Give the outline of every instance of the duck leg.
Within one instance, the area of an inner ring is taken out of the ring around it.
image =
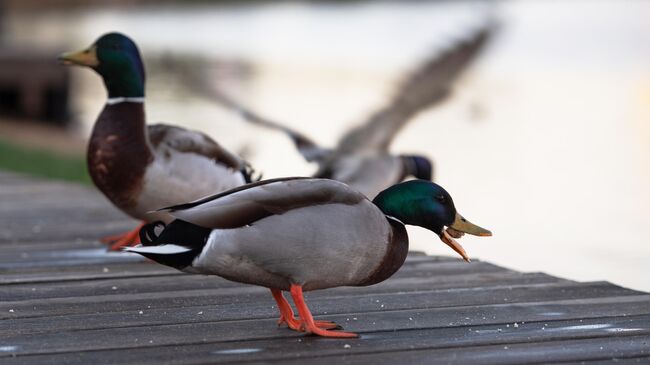
[[[143,221],[139,226],[132,230],[121,234],[106,237],[101,239],[102,243],[110,244],[108,251],[118,251],[122,248],[128,246],[134,246],[139,243],[140,243],[139,234],[140,229],[146,224]]]
[[[297,318],[295,318],[294,313],[288,301],[284,297],[281,290],[277,289],[270,289],[279,309],[281,315],[278,321],[278,326],[283,323],[287,323],[287,326],[292,329],[297,331],[304,332],[304,328],[303,321]],[[320,328],[325,329],[342,329],[339,325],[330,321],[319,321],[317,320],[313,322]]]
[[[292,297],[297,308],[303,325],[306,332],[309,332],[319,336],[338,338],[355,338],[360,336],[358,334],[349,332],[339,332],[325,329],[318,327],[313,318],[313,317],[304,300],[302,286],[298,285],[292,284],[290,289]]]

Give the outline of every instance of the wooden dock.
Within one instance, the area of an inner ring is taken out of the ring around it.
[[[93,188],[0,173],[0,364],[189,364],[238,363],[341,364],[447,364],[589,363],[650,363],[650,295],[604,282],[581,283],[540,273],[520,273],[485,262],[467,264],[453,257],[434,257],[412,253],[396,276],[378,285],[361,288],[338,288],[306,294],[307,300],[317,318],[335,321],[350,331],[361,333],[361,339],[334,340],[307,336],[275,325],[278,315],[268,289],[234,283],[219,278],[184,274],[130,255],[118,253],[107,254],[95,238],[132,228],[136,224],[115,210]]]

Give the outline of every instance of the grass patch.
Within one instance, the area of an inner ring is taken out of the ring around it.
[[[48,178],[78,182],[85,184],[91,184],[91,180],[88,174],[86,164],[85,158],[81,156],[70,156],[57,154],[49,151],[20,146],[4,140],[0,140],[0,169],[9,170],[38,176]]]

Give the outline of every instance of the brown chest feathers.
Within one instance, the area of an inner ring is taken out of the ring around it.
[[[89,173],[94,183],[116,206],[127,211],[136,205],[138,195],[142,188],[144,174],[148,165],[153,159],[153,155],[149,146],[145,128],[144,105],[140,103],[124,102],[112,105],[107,104],[101,113],[95,125],[88,145],[87,158]]]

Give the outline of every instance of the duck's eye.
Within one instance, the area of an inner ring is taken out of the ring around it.
[[[112,44],[111,47],[114,50],[119,50],[120,48],[119,44]]]
[[[446,201],[445,196],[443,195],[439,195],[435,196],[435,198],[438,202],[443,203]]]

